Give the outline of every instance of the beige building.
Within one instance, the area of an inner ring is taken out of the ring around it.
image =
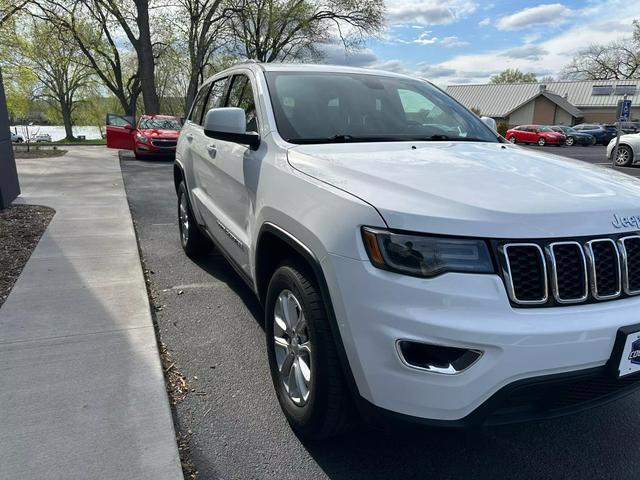
[[[632,109],[631,120],[640,120],[640,80],[618,80],[616,81],[586,81],[510,84],[454,85],[447,87],[447,93],[469,108],[478,109],[481,114],[507,123],[509,127],[525,124],[572,125],[583,122],[594,123],[614,123],[618,105],[626,93],[632,101]]]

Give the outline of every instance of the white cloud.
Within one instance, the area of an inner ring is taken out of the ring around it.
[[[371,49],[367,48],[350,51],[347,51],[342,44],[337,42],[317,45],[324,55],[324,63],[336,65],[344,65],[356,67],[365,67],[379,61],[378,57]]]
[[[487,26],[491,24],[491,18],[487,17],[486,17],[477,24],[480,26]]]
[[[478,5],[474,2],[469,0],[388,0],[386,4],[388,20],[390,25],[395,25],[399,23],[407,23],[425,25],[438,25],[451,24],[475,11]]]
[[[497,21],[497,27],[502,30],[515,30],[533,26],[546,25],[556,25],[565,21],[574,11],[561,4],[556,3],[554,4],[548,4],[524,9],[513,14],[502,17]]]
[[[549,54],[547,50],[537,45],[523,45],[523,46],[510,49],[501,54],[504,56],[510,58],[519,59],[540,60],[544,55]]]
[[[428,45],[436,43],[438,41],[438,37],[430,37],[430,31],[428,31],[423,33],[416,39],[412,42],[421,45]]]
[[[456,36],[448,36],[441,39],[440,43],[444,46],[448,48],[461,47],[469,45],[469,42],[461,40]]]

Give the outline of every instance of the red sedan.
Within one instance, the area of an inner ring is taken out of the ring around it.
[[[548,144],[561,145],[565,144],[566,138],[564,134],[553,131],[550,127],[535,125],[524,125],[509,129],[504,136],[512,143],[525,143],[532,144],[536,143],[541,146]]]
[[[108,114],[106,130],[107,147],[126,150],[133,150],[136,158],[142,158],[148,156],[174,156],[182,121],[177,117],[165,115],[141,115],[136,127],[132,117],[113,114]]]

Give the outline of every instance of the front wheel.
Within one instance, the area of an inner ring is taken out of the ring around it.
[[[354,415],[330,326],[326,307],[313,275],[303,265],[290,261],[281,265],[272,276],[267,293],[265,313],[265,329],[270,370],[279,403],[289,423],[297,434],[309,440],[327,438],[346,431]]]
[[[629,146],[624,145],[620,145],[618,149],[617,156],[615,162],[616,166],[622,167],[626,167],[630,166],[633,162],[633,154]]]
[[[537,144],[540,146],[544,146],[546,143],[546,141],[544,137],[540,137],[537,141]]]
[[[513,136],[513,135],[509,137],[508,140],[510,142],[513,144],[516,144],[517,140],[515,136]]]
[[[574,137],[567,137],[565,143],[568,146],[573,146],[575,144],[575,140]]]
[[[188,257],[196,257],[206,249],[207,241],[203,234],[198,227],[191,210],[186,187],[184,182],[181,182],[178,188],[178,220],[181,245]]]

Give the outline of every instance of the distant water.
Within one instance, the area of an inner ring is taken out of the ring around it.
[[[28,127],[29,132],[29,136],[33,137],[35,135],[39,133],[46,133],[50,135],[53,141],[61,140],[65,138],[65,131],[64,126],[40,126],[34,125]],[[74,126],[73,129],[74,136],[78,137],[79,136],[84,135],[86,139],[100,139],[101,137],[98,127],[92,126]],[[26,132],[27,127],[18,125],[19,126],[11,126],[11,131],[20,135],[26,140],[27,137]]]

